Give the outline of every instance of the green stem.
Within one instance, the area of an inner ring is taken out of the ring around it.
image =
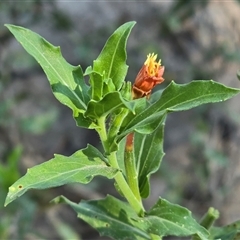
[[[127,179],[128,184],[135,196],[138,200],[139,201],[141,201],[141,197],[140,195],[138,181],[138,177],[134,160],[133,151],[131,150],[125,150],[124,161],[126,173]]]
[[[106,119],[107,118],[103,117],[98,119],[98,124],[100,128],[98,129],[96,129],[100,137],[104,150],[106,151],[107,147],[107,135],[105,123]]]
[[[115,180],[119,187],[122,193],[125,197],[129,203],[137,213],[139,216],[143,216],[144,210],[142,203],[142,202],[137,199],[130,188],[125,179],[121,171],[120,171],[116,174],[115,179]],[[98,132],[105,151],[108,152],[107,149],[107,135],[105,123],[105,117],[101,117],[103,118],[98,119],[98,124],[100,128],[96,130],[98,131]],[[111,166],[111,167],[115,168],[120,169],[118,163],[116,155],[116,152],[113,152],[108,155],[108,159]]]
[[[208,210],[208,211],[203,217],[200,222],[200,225],[206,228],[206,229],[210,229],[211,227],[214,223],[219,217],[219,212],[218,210],[213,208],[214,207],[210,207]]]
[[[200,225],[207,229],[208,231],[214,223],[219,217],[219,211],[215,209],[212,207],[211,206],[208,210],[208,211],[202,218],[200,222]],[[193,235],[192,238],[192,240],[201,240],[201,238],[197,235]]]
[[[122,172],[118,171],[120,172],[115,176],[115,179],[121,191],[130,204],[135,210],[139,216],[143,216],[144,210],[141,200],[140,202],[133,193],[126,181],[122,173]],[[114,152],[110,154],[109,159],[110,163],[112,167],[119,168],[118,161],[117,163],[116,153]]]

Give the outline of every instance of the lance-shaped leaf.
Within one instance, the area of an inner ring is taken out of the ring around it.
[[[235,240],[240,239],[240,220],[237,221],[223,227],[212,227],[210,230],[210,234],[211,234],[209,239],[212,240],[220,239],[223,240]]]
[[[221,102],[233,97],[239,93],[240,89],[232,88],[226,86],[222,84],[209,80],[207,81],[203,80],[193,81],[187,84],[177,84],[172,81],[167,88],[163,91],[161,96],[159,100],[152,104],[141,112],[135,115],[127,124],[123,125],[120,131],[119,135],[119,139],[131,130],[138,127],[139,129],[142,125],[141,132],[144,132],[145,125],[149,127],[145,122],[149,120],[153,121],[151,126],[158,126],[156,122],[154,125],[154,121],[157,121],[158,121],[157,116],[162,116],[161,112],[166,112],[181,111],[186,110],[208,103]],[[154,128],[150,129],[145,128],[145,132],[149,134],[154,130]]]
[[[157,111],[167,109],[170,111],[178,111],[187,110],[198,106],[203,104],[210,103],[221,102],[233,97],[239,93],[240,89],[232,88],[219,83],[212,80],[200,80],[198,81],[193,81],[189,83],[185,84],[176,84],[173,80],[171,83],[163,92],[160,99],[152,106],[152,110],[157,109]],[[158,105],[161,106],[159,110]]]
[[[33,56],[41,66],[46,74],[52,88],[55,96],[62,104],[66,105],[73,110],[73,115],[77,116],[79,112],[85,112],[89,98],[87,89],[90,88],[85,84],[80,66],[73,66],[66,61],[61,54],[60,47],[56,47],[51,44],[39,35],[34,32],[22,27],[6,24],[8,28],[19,42],[29,54]]]
[[[161,237],[168,236],[190,236],[196,234],[203,240],[208,240],[208,232],[193,219],[190,211],[178,205],[172,204],[165,200],[160,199],[154,207],[149,211],[145,217],[139,217],[129,205],[111,196],[107,196],[104,200],[82,201],[78,204],[74,203],[63,197],[59,197],[53,200],[58,203],[61,202],[69,204],[77,213],[78,217],[82,219],[99,231],[100,235],[108,236],[114,239],[124,240],[127,239],[139,240],[146,239],[160,239],[155,236]]]
[[[96,101],[92,100],[89,102],[85,116],[91,118],[95,119],[100,117],[105,116],[113,112],[118,109],[125,108],[130,109],[128,110],[134,111],[134,102],[130,102],[124,99],[123,98],[119,92],[111,92],[107,94],[99,101]]]
[[[146,198],[149,196],[150,188],[149,179],[151,174],[155,172],[159,169],[161,161],[164,155],[163,149],[164,127],[165,117],[163,117],[160,124],[157,128],[153,133],[148,135],[136,133],[134,135],[134,155],[136,164],[136,168],[138,173],[139,188],[141,197]]]
[[[127,55],[126,52],[126,43],[131,30],[135,24],[135,22],[128,22],[119,27],[110,37],[106,43],[103,49],[98,57],[94,62],[93,67],[93,71],[97,72],[104,76],[103,79],[112,79],[113,83],[115,86],[115,90],[119,90],[121,87],[127,73],[128,66],[126,64]]]
[[[169,235],[181,237],[187,236],[191,236],[195,234],[199,236],[200,239],[205,240],[209,240],[209,234],[207,230],[198,224],[192,216],[190,211],[176,204],[171,203],[166,200],[160,198],[158,201],[147,214],[147,216],[143,219],[150,234],[151,233],[160,236],[169,236]]]
[[[12,185],[9,189],[9,192],[6,199],[5,204],[6,205],[25,193],[27,191],[31,189],[44,189],[59,186],[70,183],[76,182],[85,184],[91,181],[93,177],[99,175],[104,176],[110,179],[114,177],[118,171],[118,170],[108,166],[105,159],[101,153],[97,149],[90,145],[88,147],[82,150],[77,151],[72,155],[68,157],[56,154],[53,159],[36,166],[28,170],[26,174]]]
[[[115,198],[111,196],[107,196],[105,199],[99,200],[86,201],[82,200],[79,204],[72,202],[64,197],[61,196],[54,199],[53,201],[57,203],[66,203],[70,205],[77,213],[78,217],[82,219],[96,229],[97,229],[101,236],[108,236],[113,239],[124,240],[128,239],[135,240],[143,240],[152,239],[149,234],[145,231],[144,226],[144,220],[139,218],[132,208],[126,203]]]

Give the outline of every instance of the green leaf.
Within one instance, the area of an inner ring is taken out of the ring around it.
[[[189,236],[196,234],[203,240],[208,240],[209,233],[206,229],[201,226],[193,219],[189,210],[178,205],[170,203],[166,200],[160,198],[158,201],[147,214],[144,220],[146,227],[150,233],[160,236],[176,236],[180,237]]]
[[[134,112],[128,112],[127,116],[124,119],[120,127],[119,135],[117,138],[120,140],[124,137],[129,133],[133,131],[137,131],[139,129],[136,127],[140,126],[140,129],[150,122],[152,121],[147,118],[143,119],[139,122],[132,126],[129,126],[129,122],[131,122],[134,118],[140,114],[149,106],[149,102],[145,99],[147,98],[139,98],[141,99],[137,99],[133,100],[135,108],[134,107]],[[162,113],[163,115],[163,112]],[[123,130],[124,129],[126,130]]]
[[[76,87],[75,91],[77,95],[80,99],[80,101],[84,102],[86,105],[89,102],[90,98],[89,93],[88,95],[89,89],[90,87],[86,84],[83,76],[83,72],[81,67],[80,65],[72,71],[72,75],[74,80],[77,85],[77,89]],[[85,104],[84,107],[85,109]]]
[[[79,113],[77,117],[74,117],[74,118],[76,122],[77,126],[90,129],[95,129],[100,127],[94,122],[94,121],[87,117],[85,117],[83,113]]]
[[[226,226],[222,227],[212,227],[210,230],[210,235],[211,233],[210,239],[213,240],[221,239],[222,240],[235,240],[240,239],[240,220],[237,221],[232,223]]]
[[[177,84],[172,81],[171,83],[163,92],[160,99],[153,105],[151,110],[157,109],[158,110],[168,109],[168,111],[178,111],[187,110],[198,106],[204,104],[208,103],[221,102],[233,97],[239,93],[240,89],[232,88],[226,86],[222,84],[216,82],[212,80],[201,80],[197,81],[193,81],[187,84]]]
[[[144,136],[137,133],[134,141],[135,149],[135,154],[139,176],[139,182],[140,192],[142,197],[147,197],[150,191],[149,184],[149,180],[150,174],[154,172],[159,168],[161,160],[163,156],[161,139],[159,138],[154,139],[154,131],[161,128],[161,123],[165,122],[166,115],[168,112],[186,110],[190,108],[198,106],[205,103],[225,100],[234,96],[239,93],[240,89],[229,88],[221,84],[211,81],[194,81],[188,84],[179,85],[172,82],[162,93],[160,98],[149,106],[145,99],[136,101],[136,105],[135,109],[136,115],[129,113],[126,117],[120,129],[119,134],[117,137],[117,142],[118,142],[129,133],[134,131],[145,135],[152,133],[152,135]],[[150,144],[152,141],[159,141],[159,149],[156,150],[155,146]],[[158,160],[152,155],[156,152],[156,157],[159,156]],[[149,149],[151,146],[155,148],[153,152]]]
[[[108,93],[115,91],[115,86],[112,79],[110,78],[106,79],[104,79],[103,88],[103,96],[104,96]],[[123,84],[125,83],[124,81]]]
[[[161,97],[155,102],[148,107],[141,111],[137,114],[126,124],[121,127],[119,134],[119,140],[134,129],[140,129],[139,131],[142,133],[148,134],[152,132],[158,125],[158,117],[162,117],[166,112],[170,112],[187,110],[207,103],[221,102],[233,97],[239,93],[240,89],[232,88],[226,86],[222,84],[215,82],[211,80],[201,80],[197,81],[193,81],[187,84],[177,84],[172,81],[166,89],[162,93]],[[150,123],[151,128],[149,128],[149,124],[145,123]]]
[[[80,66],[72,66],[63,58],[59,47],[55,47],[39,35],[25,28],[8,24],[4,25],[10,30],[15,37],[28,53],[34,57],[41,66],[46,74],[49,81],[52,87],[55,97],[63,104],[67,106],[73,110],[73,115],[77,117],[79,113],[81,113],[86,110],[89,97],[86,90],[89,88],[85,83],[83,77],[82,71]]]
[[[70,205],[77,213],[79,218],[83,219],[86,222],[99,231],[100,235],[104,236],[108,236],[112,238],[112,239],[123,240],[129,239],[134,240],[142,240],[151,239],[150,235],[144,230],[144,221],[138,217],[134,210],[126,203],[115,198],[111,196],[107,196],[105,199],[99,200],[86,201],[82,200],[79,204],[72,202],[66,198],[61,196],[52,200],[57,203],[66,203]]]
[[[88,147],[82,150],[77,151],[72,155],[68,157],[56,154],[53,159],[29,169],[25,175],[17,181],[9,188],[9,192],[6,199],[5,206],[23,194],[30,189],[44,189],[59,186],[70,183],[76,182],[85,184],[91,181],[93,177],[99,175],[104,176],[110,179],[114,177],[118,171],[118,170],[110,167],[106,165],[106,160],[103,156],[97,149],[90,145]]]
[[[92,99],[97,101],[102,99],[103,93],[103,84],[104,82],[103,77],[100,73],[92,71],[90,73],[89,67],[88,70],[88,74],[90,77],[89,82],[91,86],[91,93]]]
[[[124,82],[120,91],[120,92],[124,99],[126,99],[130,101],[131,99],[132,101],[132,83],[128,81],[127,81],[125,82]]]
[[[87,68],[84,75],[88,75],[90,76],[90,80],[89,80],[91,88],[90,89],[92,99],[98,101],[102,99],[107,93],[115,91],[115,86],[111,78],[106,79],[105,80],[103,75],[99,73],[92,70],[91,66]]]
[[[132,114],[134,113],[125,108],[120,108],[122,109],[119,109],[112,114],[109,122],[108,135],[107,139],[109,140],[107,141],[109,152],[117,151],[119,147],[119,145],[116,141],[116,136],[118,135],[120,127],[121,127],[122,123],[126,118],[127,117],[129,112]],[[124,99],[131,100],[131,95],[132,95],[131,91],[132,87],[131,82],[124,82],[120,92],[121,95]],[[133,104],[134,108],[134,112],[135,112],[135,102],[130,103]]]
[[[111,78],[115,86],[115,90],[118,91],[121,87],[127,73],[128,66],[126,64],[127,55],[126,52],[126,43],[131,30],[136,23],[132,21],[124,24],[117,29],[110,37],[106,43],[103,49],[98,57],[94,62],[93,67],[93,72],[97,72],[101,75],[103,75],[103,79],[107,79]]]
[[[110,92],[104,96],[102,100],[98,101],[91,100],[88,105],[87,110],[85,114],[86,117],[92,118],[94,119],[99,118],[103,116],[106,116],[111,113],[118,109],[124,108],[128,108],[129,110],[134,111],[134,102],[131,102],[124,100],[119,92]]]
[[[163,149],[164,127],[165,118],[163,118],[161,122],[162,122],[152,134],[145,135],[137,133],[134,134],[134,155],[136,164],[136,168],[138,173],[139,188],[141,197],[146,198],[149,196],[150,190],[150,185],[149,181],[150,175],[158,170],[160,166],[161,161],[164,155]]]
[[[208,240],[208,234],[207,230],[200,226],[192,217],[190,211],[178,205],[172,204],[165,200],[160,199],[154,207],[149,211],[145,217],[138,217],[134,210],[126,203],[119,200],[111,196],[107,196],[104,200],[82,201],[78,204],[72,202],[66,198],[62,196],[52,200],[57,203],[68,203],[77,213],[79,218],[83,219],[86,222],[99,231],[100,235],[104,236],[108,236],[114,239],[122,240],[129,239],[152,239],[153,235],[157,240],[156,236],[162,237],[167,236],[190,236],[197,233],[201,240]]]
[[[120,129],[118,137],[117,135],[117,139],[118,141],[120,140],[128,134],[134,131],[143,134],[151,134],[162,122],[164,118],[165,120],[167,113],[167,111],[165,110],[163,111],[157,112],[150,116],[140,120],[141,121],[137,123],[132,126],[128,126],[123,132],[121,128]],[[130,114],[129,115],[125,118],[129,118]]]

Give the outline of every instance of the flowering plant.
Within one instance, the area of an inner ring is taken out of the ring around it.
[[[37,34],[27,29],[17,26],[6,24],[8,28],[29,54],[35,58],[44,70],[50,83],[53,93],[60,102],[72,109],[77,126],[95,130],[99,135],[103,148],[102,152],[90,144],[68,157],[56,154],[53,159],[29,169],[26,174],[11,186],[5,202],[5,206],[31,189],[44,189],[75,182],[84,184],[88,183],[96,176],[102,176],[115,180],[115,186],[120,195],[124,197],[126,201],[121,200],[109,195],[105,199],[87,201],[81,200],[80,203],[74,203],[62,195],[52,200],[57,203],[67,203],[76,211],[79,217],[98,230],[101,235],[105,235],[115,239],[161,239],[165,236],[190,236],[194,239],[224,239],[231,234],[233,240],[240,230],[240,222],[225,227],[217,228],[212,226],[219,212],[211,207],[199,224],[188,209],[160,198],[150,210],[145,210],[141,199],[148,197],[150,192],[150,176],[159,169],[164,154],[163,149],[163,140],[165,120],[169,113],[186,110],[207,103],[226,100],[238,94],[240,90],[228,87],[211,80],[193,81],[187,84],[177,84],[173,81],[161,92],[157,92],[155,96],[151,96],[151,92],[154,86],[163,82],[164,67],[154,54],[149,54],[144,64],[140,70],[133,85],[125,80],[128,67],[126,63],[126,43],[131,30],[136,22],[128,22],[119,27],[109,38],[97,59],[83,72],[81,66],[71,66],[62,56],[59,47],[55,47]],[[89,76],[89,84],[84,80],[84,76]]]

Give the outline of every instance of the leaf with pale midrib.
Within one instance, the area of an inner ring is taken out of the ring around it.
[[[235,96],[240,92],[240,89],[235,88],[231,88],[219,83],[215,82],[211,80],[199,80],[184,84],[176,84],[173,80],[166,89],[165,88],[160,97],[157,101],[150,105],[134,116],[133,114],[129,113],[130,116],[126,118],[130,121],[125,121],[123,126],[121,127],[118,138],[120,140],[130,132],[134,130],[139,131],[146,134],[149,134],[155,130],[158,126],[158,122],[166,113],[186,110],[208,103],[222,102]]]
[[[88,101],[90,100],[87,89],[89,88],[85,83],[83,78],[83,74],[80,66],[73,66],[66,61],[61,54],[60,47],[54,46],[36,33],[28,29],[22,27],[6,24],[5,26],[9,29],[18,41],[29,54],[32,55],[41,66],[46,74],[51,86],[52,86],[55,97],[63,104],[67,106],[72,109],[74,116],[77,116],[79,112],[82,112],[86,110]]]
[[[209,232],[198,224],[191,215],[190,211],[178,205],[169,202],[163,199],[159,199],[152,209],[148,212],[145,217],[138,217],[137,215],[130,205],[113,197],[108,195],[106,198],[100,200],[82,201],[78,204],[75,203],[62,196],[52,200],[57,203],[61,202],[69,204],[77,213],[79,218],[83,219],[86,222],[99,231],[100,235],[104,236],[108,236],[114,239],[122,240],[129,239],[134,240],[153,239],[150,237],[154,235],[159,237],[170,236],[191,236],[196,234],[203,240],[208,240]]]
[[[83,183],[85,184],[90,182],[94,176],[102,176],[106,177],[110,179],[114,177],[118,171],[118,170],[107,165],[107,161],[103,155],[97,149],[90,145],[84,149],[78,151],[69,157],[56,154],[53,159],[28,169],[27,173],[21,178],[17,181],[9,188],[9,192],[6,199],[5,204],[6,205],[22,195],[27,191],[31,189],[45,189],[63,185],[70,183]]]

